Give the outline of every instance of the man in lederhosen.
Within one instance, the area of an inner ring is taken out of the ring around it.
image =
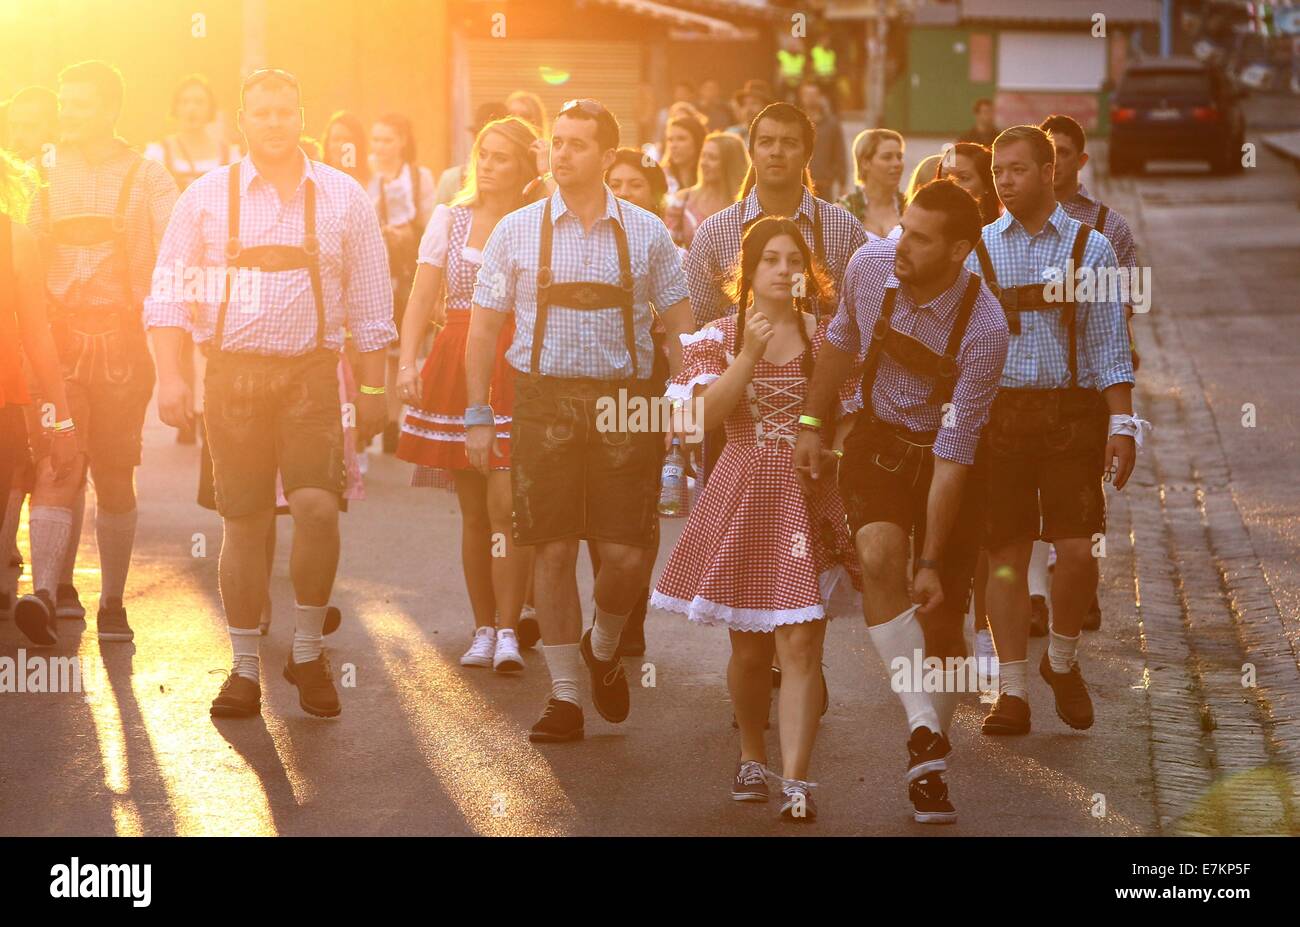
[[[864,573],[863,609],[872,643],[891,676],[908,721],[908,789],[917,822],[950,824],[956,817],[942,775],[950,748],[947,730],[959,682],[954,672],[946,676],[941,694],[915,687],[913,667],[924,657],[962,657],[965,652],[962,629],[979,547],[981,495],[970,474],[1007,351],[1007,323],[993,295],[961,265],[980,237],[980,213],[974,198],[948,179],[922,186],[903,214],[901,239],[873,241],[855,254],[846,273],[838,311],[828,331],[828,343],[818,359],[793,460],[803,479],[831,478],[819,432],[855,359],[863,358],[859,411],[839,462],[838,483]],[[909,534],[914,536],[912,591],[908,589]]]
[[[342,710],[321,645],[339,554],[338,514],[345,486],[343,419],[337,372],[346,327],[359,350],[357,428],[365,440],[384,426],[384,348],[396,338],[386,252],[373,208],[363,188],[347,174],[308,159],[299,148],[303,119],[298,81],[284,70],[262,69],[244,79],[238,121],[250,154],[231,166],[214,169],[186,189],[167,230],[146,315],[155,343],[160,375],[159,410],[164,423],[178,427],[193,418],[191,398],[178,366],[183,336],[189,332],[206,353],[204,423],[213,460],[216,504],[225,526],[218,576],[234,654],[232,670],[211,706],[212,716],[249,716],[260,711],[258,624],[269,586],[264,544],[275,515],[277,472],[295,524],[290,569],[297,607],[293,646],[282,674],[298,689],[300,706],[311,715],[333,717]],[[176,269],[225,269],[224,286],[195,302],[175,278]]]
[[[1137,250],[1131,228],[1123,215],[1094,197],[1081,181],[1080,172],[1090,159],[1085,149],[1087,137],[1078,122],[1068,115],[1055,114],[1044,120],[1039,126],[1052,140],[1056,156],[1054,187],[1055,197],[1069,217],[1089,225],[1104,235],[1113,247],[1119,267],[1133,280],[1132,273],[1137,267]],[[1139,358],[1132,338],[1133,296],[1131,292],[1125,302],[1125,308],[1134,373],[1139,369]],[[1098,597],[1094,591],[1092,603],[1084,617],[1082,628],[1086,630],[1098,630],[1101,619]],[[1035,542],[1035,557],[1031,561],[1031,588],[1035,583],[1033,560],[1038,559],[1038,545],[1043,542]],[[1044,581],[1038,588],[1047,588]]]
[[[1099,281],[1116,277],[1116,254],[1104,235],[1067,215],[1053,194],[1055,154],[1052,142],[1039,127],[1025,125],[1004,130],[994,143],[993,170],[1005,214],[982,230],[982,240],[966,262],[967,269],[982,275],[1005,309],[1011,334],[1007,360],[985,434],[986,542],[989,566],[988,614],[999,661],[999,698],[982,725],[985,735],[1019,735],[1030,731],[1026,653],[1031,603],[1026,578],[1034,539],[1052,542],[1056,550],[1049,641],[1038,671],[1053,691],[1057,714],[1071,727],[1084,730],[1093,724],[1093,705],[1076,659],[1082,622],[1097,588],[1094,546],[1105,533],[1104,477],[1121,490],[1131,473],[1144,423],[1132,415],[1133,369],[1122,299],[1106,287],[1085,287],[1086,271]]]
[[[102,576],[96,631],[101,641],[130,641],[134,638],[123,602],[137,524],[134,470],[140,464],[144,418],[154,385],[154,366],[141,322],[141,306],[148,292],[156,251],[176,197],[176,185],[163,166],[144,159],[114,134],[124,92],[121,74],[105,62],[91,61],[70,66],[59,75],[61,141],[51,156],[40,159],[47,179],[30,211],[29,225],[44,245],[50,323],[64,371],[68,399],[85,458],[63,477],[38,463],[33,499],[53,495],[72,499],[68,507],[44,505],[32,511],[32,531],[34,564],[50,557],[62,564],[54,606],[59,617],[80,618],[85,615],[72,581],[87,467],[96,491],[96,531]],[[37,461],[46,450],[38,439],[34,448]]]
[[[589,670],[594,706],[607,721],[622,722],[629,711],[628,679],[616,655],[620,632],[645,582],[640,556],[651,540],[650,523],[658,517],[654,473],[661,459],[664,436],[630,420],[610,429],[596,420],[600,406],[619,397],[652,399],[652,302],[664,315],[673,370],[681,364],[679,334],[691,330],[686,283],[670,234],[656,215],[616,198],[602,180],[619,144],[618,122],[598,101],[574,100],[560,110],[553,127],[551,162],[557,192],[504,217],[490,235],[478,277],[467,347],[467,453],[472,464],[486,470],[494,443],[494,413],[488,401],[496,340],[509,312],[516,313],[515,337],[505,357],[516,371],[511,446],[515,542],[536,547],[535,597],[553,691],[529,739],[545,742],[581,739],[585,724],[576,686],[582,662]],[[595,625],[579,639],[582,623],[575,568],[579,539],[595,544],[601,566],[595,579]]]

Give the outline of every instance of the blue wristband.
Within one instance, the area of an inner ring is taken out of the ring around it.
[[[495,413],[490,405],[467,406],[464,417],[465,427],[478,426],[495,426]]]

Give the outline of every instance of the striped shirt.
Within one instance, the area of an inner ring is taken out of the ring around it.
[[[982,284],[957,354],[958,375],[953,393],[951,414],[945,418],[943,408],[929,399],[935,381],[909,371],[882,349],[870,398],[877,419],[918,432],[938,431],[934,446],[935,457],[972,466],[980,433],[987,419],[1007,354],[1009,336],[1005,315],[996,297]],[[851,260],[842,286],[839,308],[826,334],[831,344],[863,361],[888,288],[898,288],[890,324],[893,329],[917,339],[938,353],[943,354],[971,273],[962,269],[951,287],[926,304],[918,307],[894,273],[895,239],[877,239],[857,251]],[[857,383],[849,409],[862,409],[861,383]]]
[[[665,310],[688,297],[677,249],[665,225],[655,214],[619,199],[605,186],[605,211],[588,233],[559,192],[508,214],[494,228],[484,248],[473,299],[475,306],[515,314],[515,334],[505,360],[518,371],[530,373],[537,293],[536,281],[543,210],[550,203],[553,228],[551,267],[553,283],[590,282],[618,285],[620,281],[619,257],[613,223],[621,221],[627,238],[634,285],[633,318],[639,376],[648,377],[653,365],[652,304]],[[633,376],[626,345],[621,309],[578,310],[552,305],[548,313],[538,372],[545,376],[619,379]]]
[[[1102,203],[1093,197],[1081,182],[1074,196],[1060,203],[1069,217],[1088,224],[1102,232],[1114,249],[1119,267],[1131,269],[1137,267],[1137,250],[1131,229],[1125,218],[1115,210],[1108,208],[1105,227],[1100,228],[1096,225]]]
[[[745,199],[710,216],[696,230],[686,261],[686,272],[695,324],[698,329],[734,310],[732,301],[725,292],[739,264],[744,228],[763,214],[756,186]],[[826,270],[837,290],[853,253],[868,240],[861,224],[846,209],[817,199],[806,188],[794,219],[811,253],[816,251],[813,216],[815,207],[820,210],[822,242]],[[819,315],[834,312],[834,304],[825,304],[814,307]]]
[[[999,287],[1006,289],[1030,284],[1045,285],[1051,277],[1064,273],[1080,223],[1070,218],[1059,203],[1037,234],[1032,237],[1009,211],[982,229],[982,238],[988,250]],[[1123,305],[1095,287],[1093,299],[1076,302],[1076,337],[1078,341],[1078,386],[1101,391],[1118,383],[1133,383],[1132,362]],[[1000,385],[1004,388],[1029,389],[1060,389],[1070,387],[1067,332],[1058,310],[1020,312],[1021,334],[1012,337]],[[1083,265],[1094,270],[1107,269],[1106,276],[1113,276],[1117,265],[1113,248],[1102,234],[1095,230],[1087,237]],[[974,273],[981,273],[977,253],[972,249],[965,266]]]
[[[141,157],[118,138],[116,151],[99,163],[89,162],[77,146],[59,146],[53,153],[52,165],[29,212],[28,226],[51,247],[45,254],[47,290],[53,302],[67,308],[120,307],[126,297],[132,306],[139,306],[148,294],[158,245],[177,197],[177,185],[163,165],[148,159],[141,162],[132,181],[126,216],[130,293],[124,295],[112,242],[83,247],[55,244],[45,237],[52,223],[73,215],[115,216],[121,187],[130,168]]]
[[[346,173],[304,158],[302,177],[290,200],[282,202],[273,185],[259,174],[250,157],[239,162],[241,194],[239,239],[243,248],[272,244],[302,247],[304,232],[305,184],[315,184],[317,234],[326,325],[325,344],[331,350],[342,350],[345,327],[362,353],[383,348],[397,339],[386,249],[371,201],[362,187]],[[153,292],[145,304],[145,327],[176,327],[192,332],[197,344],[212,340],[221,298],[220,287],[206,287],[198,294],[170,285],[178,270],[226,268],[229,167],[221,167],[196,180],[179,199],[159,252]],[[294,357],[315,349],[317,318],[309,271],[304,268],[257,274],[254,299],[232,299],[224,322],[223,351]],[[243,286],[231,287],[237,297]]]

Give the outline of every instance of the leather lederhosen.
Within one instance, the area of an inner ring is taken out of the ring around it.
[[[84,248],[111,243],[115,276],[122,292],[122,303],[116,308],[77,308],[65,306],[51,299],[50,324],[66,380],[87,384],[96,382],[125,383],[131,379],[141,345],[145,347],[141,310],[133,294],[130,273],[127,226],[127,214],[134,181],[143,159],[137,154],[122,182],[113,215],[81,214],[52,219],[51,190],[45,190],[42,199],[46,231],[42,241],[47,260],[56,246]]]
[[[853,430],[861,435],[853,441],[866,440],[876,449],[873,459],[876,465],[896,472],[909,457],[918,460],[934,443],[937,431],[919,433],[883,421],[874,415],[871,397],[882,354],[887,354],[912,374],[934,381],[928,401],[940,407],[951,400],[959,372],[956,358],[971,318],[981,283],[980,278],[972,273],[962,296],[943,353],[935,352],[918,339],[898,331],[892,327],[891,321],[898,290],[896,286],[887,289],[864,364],[861,385],[865,416]],[[886,464],[886,460],[894,461],[893,465]]]
[[[543,213],[536,281],[536,313],[532,336],[531,358],[529,372],[534,377],[540,376],[541,356],[548,313],[551,306],[587,311],[617,308],[622,311],[626,347],[630,360],[633,380],[640,379],[634,323],[634,281],[626,232],[623,226],[621,204],[618,204],[619,221],[613,224],[619,258],[620,284],[614,285],[601,282],[574,282],[558,284],[554,282],[551,265],[553,238],[551,212],[554,194],[546,200]]]
[[[231,269],[252,269],[264,274],[304,269],[309,271],[316,312],[316,350],[325,350],[325,311],[319,259],[319,244],[316,233],[316,192],[314,180],[308,180],[304,195],[304,239],[301,247],[282,245],[263,245],[244,248],[240,241],[240,163],[236,162],[230,167],[228,190],[228,241],[226,247],[227,272],[213,337],[210,346],[212,350],[222,351],[224,324],[230,300]]]

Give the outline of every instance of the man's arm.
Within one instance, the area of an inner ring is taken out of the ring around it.
[[[499,336],[508,318],[508,313],[483,307],[476,303],[472,305],[470,327],[467,335],[465,361],[466,369],[467,402],[470,406],[487,405],[489,401],[491,380],[496,360],[495,354]]]
[[[11,224],[14,267],[17,277],[17,297],[16,310],[21,345],[27,357],[43,396],[54,404],[57,421],[63,421],[70,417],[70,410],[66,399],[63,376],[45,310],[44,276],[41,257],[34,235],[26,228],[15,222]]]
[[[721,269],[714,254],[713,237],[713,227],[707,219],[696,231],[684,263],[693,320],[692,330],[698,330],[719,317]]]
[[[174,179],[164,166],[153,160],[148,160],[140,167],[147,177],[148,208],[153,239],[152,244],[155,255],[159,251],[163,237],[180,192]]]
[[[679,335],[693,332],[687,280],[682,270],[680,253],[663,223],[656,223],[655,232],[648,250],[649,267],[647,292],[652,303],[661,309],[668,340],[670,375],[675,375],[681,370],[681,347]]]
[[[691,334],[694,330],[691,304],[688,299],[683,299],[670,306],[661,313],[665,325],[669,360],[669,376],[674,377],[680,373],[682,365],[682,353],[680,335]]]
[[[364,189],[354,182],[350,187],[346,224],[342,242],[342,303],[344,314],[344,326],[351,335],[358,351],[363,355],[370,352],[380,351],[399,338],[394,321],[392,285],[386,248],[375,211]],[[362,378],[360,382],[367,385],[378,386],[384,383],[382,374],[378,380]]]

